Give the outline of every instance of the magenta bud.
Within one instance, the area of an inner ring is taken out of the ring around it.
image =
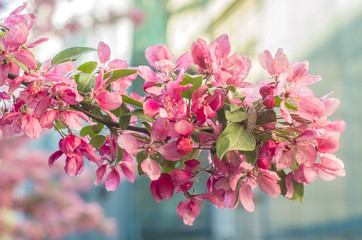
[[[273,109],[275,105],[275,100],[273,96],[272,95],[268,95],[263,101],[263,103],[266,107],[268,109]]]
[[[261,87],[259,91],[259,92],[261,95],[264,100],[267,96],[273,96],[274,94],[274,90],[275,86],[268,85],[264,85],[266,86]]]
[[[271,167],[271,163],[269,159],[270,158],[258,158],[257,163],[257,164],[260,168],[267,169]]]

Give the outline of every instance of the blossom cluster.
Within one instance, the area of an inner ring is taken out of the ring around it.
[[[148,47],[145,56],[150,66],[128,67],[127,61],[110,58],[111,50],[107,44],[100,42],[97,49],[81,47],[66,49],[39,67],[29,49],[46,39],[41,39],[32,44],[26,44],[28,34],[35,19],[32,15],[20,15],[25,5],[15,10],[4,20],[1,47],[0,84],[6,88],[1,97],[8,102],[3,109],[0,125],[4,137],[22,133],[32,138],[38,138],[43,128],[53,128],[60,133],[59,149],[48,158],[50,167],[60,156],[65,156],[65,171],[73,177],[82,173],[85,157],[96,166],[96,184],[100,184],[104,178],[106,190],[115,191],[123,177],[134,182],[136,176],[145,174],[151,179],[150,192],[157,203],[170,198],[181,191],[187,200],[179,203],[176,211],[186,225],[191,225],[200,213],[202,202],[206,200],[217,207],[235,209],[239,203],[248,211],[254,211],[253,191],[257,188],[275,198],[280,195],[296,201],[302,202],[304,186],[319,178],[328,181],[345,174],[343,162],[334,155],[339,146],[339,137],[346,127],[343,120],[328,120],[339,106],[339,100],[328,94],[320,98],[313,93],[309,86],[320,81],[322,77],[308,73],[308,62],[290,62],[281,48],[273,56],[268,50],[259,54],[260,66],[270,74],[266,79],[254,84],[245,81],[251,68],[251,60],[246,56],[232,54],[228,36],[223,34],[210,44],[200,38],[191,45],[190,51],[177,58],[167,46],[161,45]],[[91,51],[98,51],[99,63],[90,60],[76,68],[71,61]],[[144,97],[128,90],[137,76],[144,80]],[[199,194],[194,187],[194,182],[199,180],[200,173],[206,173],[207,192]],[[202,151],[207,151],[207,159],[198,158]],[[194,69],[198,69],[192,74],[190,68]]]
[[[114,219],[106,218],[100,205],[95,202],[85,202],[79,193],[89,191],[92,187],[92,177],[88,168],[80,178],[72,179],[63,174],[63,169],[59,166],[55,167],[50,171],[46,161],[47,157],[47,153],[33,149],[24,151],[24,146],[29,143],[29,139],[22,137],[18,137],[13,139],[0,139],[0,162],[1,166],[0,171],[0,179],[1,183],[0,192],[0,234],[3,239],[61,239],[76,232],[85,231],[92,231],[96,230],[111,235],[115,233],[115,224]]]

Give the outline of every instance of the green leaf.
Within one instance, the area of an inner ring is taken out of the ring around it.
[[[184,76],[183,80],[180,85],[184,86],[190,83],[192,86],[191,88],[181,93],[181,96],[184,98],[188,98],[189,100],[192,96],[192,93],[198,88],[202,85],[202,77],[201,75],[195,76],[191,76],[187,74],[184,74]]]
[[[148,131],[150,134],[152,130],[152,128],[149,123],[145,122],[142,121],[141,124],[143,124]]]
[[[217,141],[216,148],[217,158],[221,159],[227,151],[235,150],[246,151],[251,151],[255,149],[256,142],[253,135],[250,133],[245,129],[236,123],[230,123],[223,132],[222,132]]]
[[[296,103],[292,100],[291,99],[287,99],[285,102],[285,106],[289,109],[297,111],[297,107]],[[279,98],[281,97],[276,97],[275,100],[275,106],[280,107],[281,102],[285,99]]]
[[[69,61],[74,61],[78,59],[81,56],[85,54],[93,51],[97,51],[97,49],[86,47],[73,47],[64,50],[57,54],[51,61],[51,66],[55,66],[55,65]]]
[[[121,95],[122,97],[123,102],[125,102],[132,105],[136,106],[140,108],[143,108],[143,104],[140,102],[125,95]]]
[[[94,134],[92,126],[88,125],[88,126],[82,128],[79,134],[80,134],[81,137],[87,136],[88,135],[92,137],[93,133]]]
[[[95,135],[97,136],[93,137],[89,143],[91,145],[96,148],[100,148],[104,143],[106,141],[106,137],[102,135]]]
[[[112,74],[110,78],[107,81],[107,83],[111,83],[118,80],[123,78],[134,74],[138,72],[137,71],[136,69],[118,69],[120,70],[116,70],[109,72],[105,73],[103,77],[105,79]]]
[[[95,125],[91,126],[93,131],[93,132],[98,134],[99,133],[103,130],[104,126],[105,125],[99,122]]]
[[[88,73],[79,73],[78,76],[77,81],[76,81],[78,85],[77,88],[78,91],[84,93],[90,92],[95,86],[95,82],[96,76],[93,75]]]
[[[153,118],[148,116],[149,115],[144,114],[143,110],[141,109],[137,109],[127,114],[128,115],[136,116],[137,117],[148,122],[153,122]]]
[[[129,114],[130,111],[129,110],[125,104],[123,103],[120,107],[120,108],[119,125],[122,130],[125,130],[128,126],[130,122],[131,116]]]
[[[239,109],[232,111],[226,111],[225,114],[226,119],[232,122],[240,122],[244,120],[248,117],[248,114],[244,112],[244,111],[239,108]]]
[[[222,124],[223,128],[225,127],[227,123],[227,119],[225,117],[225,107],[223,107],[217,111],[216,116],[216,117],[219,122],[220,123]]]
[[[299,183],[295,181],[294,180],[293,178],[294,193],[293,196],[290,200],[292,200],[298,202],[302,204],[303,203],[304,189],[304,185],[303,183]]]
[[[88,61],[90,62],[83,63],[83,64],[79,66],[77,70],[79,70],[83,72],[84,73],[89,73],[89,74],[93,73],[93,71],[97,68],[98,64],[99,63],[92,61]]]
[[[302,203],[303,201],[304,189],[304,185],[303,183],[299,183],[292,179],[294,189],[294,193],[292,197],[293,198],[287,198],[290,200],[295,201],[299,203]],[[283,170],[277,172],[278,176],[282,179],[277,183],[280,185],[281,189],[281,193],[284,197],[286,193],[286,188],[285,179],[287,175]]]

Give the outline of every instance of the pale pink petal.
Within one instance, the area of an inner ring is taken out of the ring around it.
[[[156,180],[160,177],[161,173],[161,171],[159,165],[155,160],[148,158],[146,158],[143,162],[142,160],[141,167],[142,171],[148,175],[152,181]]]
[[[285,197],[288,198],[292,198],[294,194],[293,176],[293,174],[291,171],[286,177],[285,179],[286,191]]]
[[[130,164],[129,162],[121,161],[121,163],[119,164],[121,168],[122,172],[126,177],[128,180],[129,181],[133,183],[135,179],[135,175],[133,170],[131,169]]]
[[[27,48],[32,48],[38,45],[39,44],[49,40],[48,38],[41,38],[32,43],[27,45]]]
[[[98,94],[94,97],[98,103],[100,108],[106,110],[114,110],[121,106],[122,102],[122,98],[119,93],[115,92],[109,92],[106,90],[99,90],[101,91],[96,93]]]
[[[165,140],[168,135],[168,127],[169,121],[161,118],[159,118],[153,123],[152,128],[151,135],[151,139],[155,141],[161,141]]]
[[[271,178],[264,176],[266,175],[260,175],[258,179],[258,185],[261,190],[265,193],[275,198],[279,197],[278,196],[281,192],[280,186],[273,180]]]
[[[64,169],[68,175],[72,176],[76,176],[80,174],[82,172],[84,164],[83,157],[79,154],[75,153],[66,158],[66,164],[64,168]]]
[[[254,202],[253,199],[253,194],[252,190],[250,186],[244,183],[242,183],[239,190],[239,199],[241,203],[245,209],[246,210],[250,212],[253,212],[255,208]]]
[[[183,136],[190,136],[192,133],[194,129],[194,125],[189,122],[185,120],[181,120],[176,122],[175,127],[176,132]]]
[[[151,65],[156,68],[157,68],[157,66],[156,62],[160,61],[161,60],[168,60],[172,62],[174,61],[174,56],[170,49],[167,46],[163,45],[158,45],[156,46],[151,46],[146,49],[145,56],[150,65]]]
[[[130,155],[136,154],[141,151],[140,147],[144,145],[129,133],[124,133],[126,134],[122,134],[118,137],[117,142],[119,146],[120,147],[125,150],[128,154],[132,154]]]
[[[35,59],[33,54],[28,50],[24,49],[22,49],[16,52],[13,52],[12,54],[15,58],[17,60],[22,63],[30,69],[35,69],[37,68],[37,64],[36,59]]]
[[[152,82],[156,82],[158,79],[156,75],[152,69],[150,67],[146,66],[139,66],[138,71],[138,75],[141,77],[147,82],[147,81]]]
[[[177,68],[175,69],[180,70],[182,69],[186,70],[188,69],[192,62],[192,58],[190,52],[187,52],[185,53],[179,57],[176,63]]]
[[[98,185],[99,185],[99,184],[102,180],[104,176],[106,171],[107,165],[102,165],[99,167],[98,168],[96,172],[96,179],[95,184]]]
[[[163,146],[158,150],[161,155],[167,160],[172,161],[177,161],[186,156],[188,154],[186,153],[182,153],[178,152],[177,144],[176,141],[172,141]]]
[[[41,130],[42,129],[39,122],[37,118],[33,117],[30,115],[26,115],[22,118],[21,123],[22,121],[21,127],[24,134],[31,138],[39,138]]]
[[[120,176],[119,172],[115,169],[112,169],[110,173],[108,175],[105,182],[105,186],[107,191],[115,191],[117,189],[120,182]]]
[[[280,109],[283,117],[285,121],[289,122],[287,123],[292,123],[292,120],[289,109],[285,106],[285,100],[283,100],[280,104]]]
[[[258,56],[260,64],[264,69],[268,71],[271,76],[272,74],[272,76],[276,74],[275,70],[273,68],[273,58],[271,54],[268,50],[263,51],[265,52],[259,53],[259,55]]]
[[[192,199],[189,199],[184,202],[180,202],[176,210],[177,213],[180,218],[184,218],[183,219],[184,224],[191,226],[193,225],[193,223],[200,213],[200,206],[196,201]]]
[[[297,169],[294,173],[294,177],[295,181],[299,182],[300,183],[306,183],[308,184],[312,182],[316,179],[317,175],[317,171],[313,168],[307,167],[305,165],[301,165],[298,170]]]
[[[82,129],[82,122],[78,114],[73,111],[66,111],[61,113],[61,116],[63,120],[66,125],[73,128],[78,131]]]
[[[274,59],[273,66],[274,70],[278,73],[281,73],[286,71],[289,65],[289,62],[286,56],[283,52],[283,49],[278,49]]]
[[[97,50],[98,52],[98,56],[100,60],[100,62],[104,64],[105,63],[110,59],[110,55],[111,51],[108,45],[106,44],[102,41],[100,42],[99,42]]]
[[[333,114],[336,110],[339,107],[340,103],[339,99],[335,98],[328,98],[327,100],[323,101],[325,108],[326,109],[325,116],[329,116]]]
[[[280,155],[275,158],[276,162],[277,171],[278,170],[280,170],[290,168],[294,160],[294,149],[287,150],[289,151],[284,152]]]
[[[326,110],[324,105],[322,101],[318,98],[311,96],[307,97],[305,97],[301,99],[298,103],[298,112],[300,116],[301,117],[312,121],[315,119],[319,119],[325,116]]]
[[[154,99],[150,98],[145,101],[143,105],[144,113],[151,117],[152,117],[159,113],[159,109],[160,109],[157,103]]]

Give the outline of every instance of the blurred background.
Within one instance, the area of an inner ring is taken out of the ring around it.
[[[310,74],[321,75],[323,80],[312,88],[319,97],[334,90],[334,97],[340,98],[341,106],[331,119],[345,119],[347,128],[341,137],[341,146],[336,155],[344,161],[347,174],[344,178],[338,178],[331,183],[318,180],[306,188],[302,205],[283,198],[273,199],[259,191],[255,193],[256,209],[255,213],[249,213],[239,207],[236,211],[220,210],[208,204],[201,209],[201,214],[192,227],[185,226],[175,210],[182,197],[156,204],[149,191],[149,179],[142,177],[136,180],[135,185],[124,181],[116,192],[106,192],[103,186],[93,187],[92,191],[82,195],[86,201],[96,201],[102,206],[107,217],[113,217],[116,221],[117,235],[109,236],[91,231],[72,235],[65,238],[69,240],[80,239],[90,240],[101,239],[139,240],[198,239],[230,240],[245,239],[320,239],[324,240],[362,239],[362,176],[357,169],[362,169],[362,160],[361,127],[362,109],[359,105],[362,83],[362,0],[322,0],[316,1],[294,0],[115,0],[29,0],[26,12],[35,14],[38,20],[32,33],[32,38],[49,37],[49,41],[38,46],[35,51],[40,60],[44,61],[52,57],[61,50],[73,46],[85,46],[96,47],[99,41],[103,41],[110,45],[112,52],[112,59],[118,58],[128,60],[131,65],[147,64],[144,55],[145,50],[149,45],[167,44],[178,57],[188,50],[192,42],[199,37],[210,42],[223,33],[229,34],[232,50],[249,56],[254,62],[248,81],[254,82],[268,76],[261,69],[257,60],[257,54],[267,49],[274,54],[278,48],[283,48],[290,61],[310,61]],[[22,4],[22,0],[0,0],[0,13],[2,18],[6,17],[13,9]],[[45,139],[37,141],[34,148],[53,150],[57,147],[58,136],[48,135]],[[140,84],[134,84],[134,91],[141,92]]]

